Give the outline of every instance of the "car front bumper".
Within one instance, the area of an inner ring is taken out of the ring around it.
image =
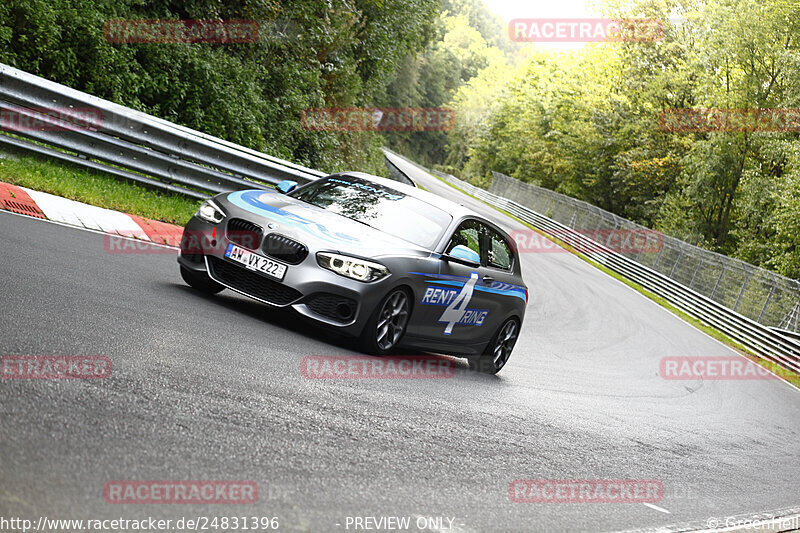
[[[185,268],[198,272],[204,272],[215,281],[232,290],[271,306],[283,308],[290,307],[300,314],[319,322],[336,328],[349,335],[358,336],[381,299],[391,288],[391,276],[373,283],[364,283],[344,277],[318,265],[316,257],[317,250],[310,249],[306,258],[296,265],[287,264],[287,270],[282,282],[224,257],[224,252],[231,241],[226,237],[225,228],[229,217],[216,225],[194,216],[185,228],[178,262]],[[269,257],[260,248],[260,243],[255,249],[245,248],[255,253]]]

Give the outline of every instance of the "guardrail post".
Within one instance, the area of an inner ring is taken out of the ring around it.
[[[668,277],[673,279],[673,275],[678,264],[681,260],[684,254],[683,248],[680,248],[679,252],[679,256],[673,266]]]
[[[775,289],[775,283],[774,279],[771,279],[772,283],[770,291],[767,297],[757,320],[757,322],[761,323],[764,314],[774,293]]]
[[[651,267],[654,270],[656,270],[658,263],[659,263],[662,256],[666,247],[662,245],[658,255]]]
[[[722,268],[722,270],[714,287],[710,296],[711,299],[714,299],[715,295],[720,283],[723,276],[726,270],[726,266],[724,262],[721,262]]]
[[[737,309],[743,294],[745,291],[747,287],[752,276],[751,272],[747,272],[747,276],[746,279],[743,284],[732,311],[736,312]]]
[[[798,321],[798,317],[800,317],[800,301],[798,301],[789,312],[781,322],[778,327],[788,330],[797,331]],[[794,326],[792,329],[792,321],[794,321]],[[784,323],[787,325],[784,327]]]
[[[689,288],[693,288],[694,281],[697,273],[698,273],[700,268],[703,264],[705,259],[701,256],[700,255],[700,260],[694,272],[691,280],[689,284]]]

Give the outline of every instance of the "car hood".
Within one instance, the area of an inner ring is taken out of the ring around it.
[[[368,257],[391,254],[406,253],[418,254],[430,252],[414,244],[346,217],[292,198],[276,191],[254,190],[244,190],[223,195],[224,199],[230,204],[257,216],[249,219],[258,223],[257,217],[268,219],[263,225],[266,231],[279,233],[293,238],[318,250],[330,250],[350,253]],[[267,229],[269,223],[275,224],[274,228]]]

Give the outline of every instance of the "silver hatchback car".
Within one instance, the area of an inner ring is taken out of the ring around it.
[[[185,228],[178,260],[183,280],[196,289],[212,294],[228,288],[271,306],[288,307],[313,320],[360,339],[363,351],[380,356],[402,348],[467,357],[472,368],[495,374],[506,364],[518,337],[528,299],[515,244],[504,231],[467,208],[408,185],[361,173],[350,172],[331,175],[300,187],[288,180],[279,184],[276,190],[245,190],[220,194],[204,202]]]

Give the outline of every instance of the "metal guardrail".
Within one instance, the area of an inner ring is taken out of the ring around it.
[[[480,200],[509,213],[546,234],[560,237],[569,236],[569,243],[585,256],[668,301],[678,309],[724,333],[763,358],[795,372],[800,372],[800,340],[795,340],[785,332],[764,326],[704,296],[659,272],[638,263],[589,238],[584,234],[532,210],[510,199],[494,194],[465,182],[451,175],[425,169]]]
[[[769,329],[795,343],[800,344],[800,332],[786,330],[779,328],[770,327]]]
[[[619,251],[625,256],[660,273],[748,318],[766,326],[795,331],[800,330],[800,282],[734,258],[717,253],[652,230],[581,200],[495,172],[489,192],[507,198],[513,198],[517,203],[570,227],[585,232],[616,234],[642,233],[658,239],[658,246],[652,246],[646,254],[633,249]]]
[[[120,178],[198,198],[225,191],[249,188],[263,188],[288,178],[305,184],[326,174],[319,171],[276,158],[64,86],[0,63],[0,115],[13,116],[12,125],[8,127],[8,120],[0,121],[3,125],[0,144],[100,170]],[[92,110],[99,119],[80,128],[64,120],[64,111]],[[18,127],[22,124],[47,124],[47,127]]]

